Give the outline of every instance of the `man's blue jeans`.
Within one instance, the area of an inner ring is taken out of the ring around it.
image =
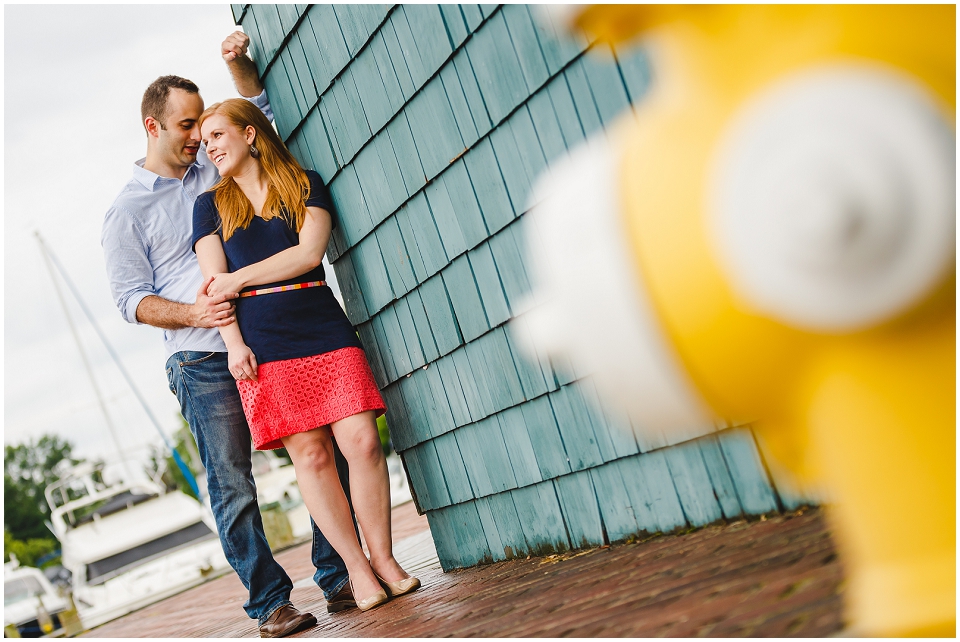
[[[289,597],[293,586],[289,576],[274,559],[265,536],[252,474],[250,434],[235,381],[227,367],[227,353],[183,351],[173,354],[165,365],[171,391],[178,397],[182,412],[196,440],[202,463],[207,472],[207,487],[222,546],[227,559],[250,593],[243,609],[261,625],[277,608],[290,603]],[[344,562],[311,520],[313,531],[312,561],[317,569],[314,579],[329,600],[348,580]],[[346,466],[338,466],[343,483]]]

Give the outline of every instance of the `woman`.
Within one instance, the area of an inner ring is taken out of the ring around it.
[[[322,261],[333,225],[329,195],[317,173],[302,170],[258,108],[246,100],[234,99],[215,104],[202,113],[199,123],[208,158],[216,165],[223,180],[195,201],[193,245],[205,278],[215,276],[207,293],[239,293],[236,324],[220,328],[256,448],[263,450],[285,447],[292,458],[302,496],[315,522],[345,562],[358,608],[368,610],[396,596],[415,591],[421,584],[402,569],[392,555],[388,470],[374,419],[386,410],[356,334],[324,280]],[[370,552],[369,562],[360,547],[334,462],[331,434],[349,463],[353,506]]]

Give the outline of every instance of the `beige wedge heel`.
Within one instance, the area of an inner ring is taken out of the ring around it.
[[[392,598],[398,597],[412,592],[420,588],[421,584],[418,578],[412,576],[395,582],[389,582],[380,577],[378,574],[374,573],[387,595]]]
[[[353,593],[357,607],[361,611],[367,611],[383,604],[387,602],[389,598],[386,592],[382,591],[362,600],[356,598],[356,592],[353,590],[352,581],[350,581],[351,591]]]

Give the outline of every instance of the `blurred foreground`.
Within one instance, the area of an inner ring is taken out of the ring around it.
[[[826,636],[840,631],[842,570],[820,509],[808,509],[759,521],[712,526],[686,534],[654,537],[648,540],[542,558],[507,561],[443,574],[436,559],[426,518],[416,515],[412,502],[393,508],[394,534],[397,559],[422,579],[423,588],[367,614],[353,610],[327,615],[322,593],[310,580],[309,546],[303,543],[276,556],[295,582],[293,603],[316,614],[319,625],[298,637],[629,636]],[[87,633],[88,637],[257,637],[255,623],[240,608],[247,593],[233,573],[126,616]]]

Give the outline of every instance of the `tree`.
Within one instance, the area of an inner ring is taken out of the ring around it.
[[[54,539],[50,538],[22,540],[15,539],[11,533],[4,529],[4,562],[9,561],[11,553],[15,555],[21,566],[36,566],[39,560],[59,549],[59,543]],[[59,563],[60,557],[49,558],[43,566]]]
[[[77,464],[79,462],[71,457],[73,444],[55,435],[43,435],[39,440],[13,446],[5,445],[4,468],[4,526],[16,540],[47,539],[52,535],[43,522],[49,519],[50,511],[44,497],[44,489],[58,478],[53,469],[63,458]]]
[[[9,560],[10,553],[15,553],[23,565],[33,565],[40,557],[59,548],[59,544],[45,525],[45,521],[49,519],[50,511],[44,496],[44,489],[58,478],[52,469],[65,458],[72,463],[79,463],[71,457],[73,444],[55,435],[44,435],[35,442],[5,446],[4,471],[4,561]]]

